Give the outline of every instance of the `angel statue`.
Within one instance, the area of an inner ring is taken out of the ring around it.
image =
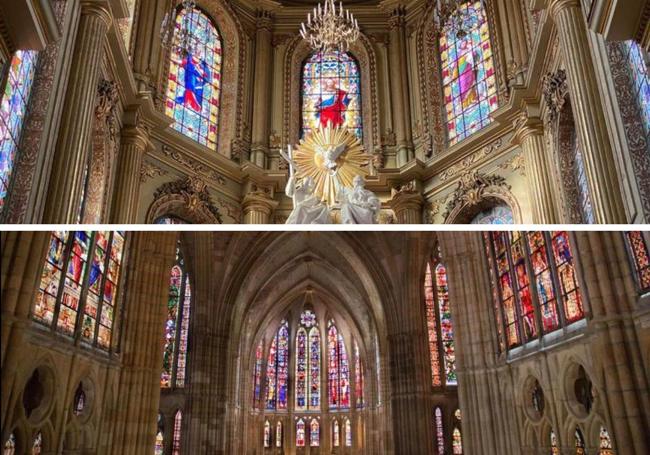
[[[362,176],[356,175],[353,180],[353,188],[341,187],[338,193],[338,199],[340,202],[341,218],[342,224],[376,224],[381,205],[380,201],[373,192],[364,188],[365,183]]]
[[[285,224],[331,224],[331,219],[328,207],[314,194],[315,188],[315,184],[314,179],[310,176],[303,178],[299,186],[297,183],[296,167],[292,154],[292,149],[289,145],[288,153],[280,152],[282,156],[289,164],[289,178],[285,190],[286,195],[292,199],[293,203],[293,209]]]

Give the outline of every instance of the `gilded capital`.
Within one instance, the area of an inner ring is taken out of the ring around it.
[[[550,0],[548,8],[551,17],[556,17],[560,13],[570,8],[580,8],[580,0]]]
[[[512,141],[513,144],[522,144],[528,137],[536,135],[543,135],[544,132],[543,123],[540,118],[529,116],[526,112],[522,112],[518,118],[514,122],[514,135]]]
[[[94,16],[100,19],[108,26],[112,25],[113,16],[109,5],[107,1],[103,0],[81,0],[81,16]]]

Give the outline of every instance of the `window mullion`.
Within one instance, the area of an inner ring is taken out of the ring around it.
[[[90,231],[91,233],[88,243],[85,272],[81,282],[81,290],[75,324],[74,335],[75,343],[79,341],[81,337],[81,329],[83,317],[85,309],[88,292],[88,287],[91,267],[92,269],[92,261],[96,244],[96,231]],[[97,321],[94,322],[97,326]]]
[[[69,265],[69,261],[72,255],[72,247],[74,240],[75,231],[69,231],[68,238],[64,247],[64,255],[62,263],[61,274],[59,285],[57,292],[55,307],[52,324],[50,328],[55,331],[58,323],[58,318],[60,311],[60,307],[63,294],[65,287],[65,282]],[[50,234],[50,240],[52,240],[52,234]]]
[[[108,236],[104,262],[104,270],[99,288],[97,311],[95,323],[95,330],[91,342],[93,346],[97,346],[97,339],[104,303],[104,293],[109,267],[109,263],[112,251],[112,243],[114,232],[110,230],[110,235]],[[114,289],[115,296],[117,296],[117,289]],[[114,330],[111,327],[111,332]]]

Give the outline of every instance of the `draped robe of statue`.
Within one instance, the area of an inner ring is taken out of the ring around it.
[[[297,186],[294,176],[291,176],[288,181],[285,190],[286,195],[292,198],[294,207],[285,224],[330,224],[331,220],[328,207],[314,194],[314,182],[312,178],[308,177],[303,180],[301,185]]]
[[[381,203],[374,193],[364,188],[364,181],[362,177],[357,175],[354,179],[352,188],[342,187],[339,191],[338,199],[340,203],[341,217],[342,224],[377,224],[377,216],[381,207]]]

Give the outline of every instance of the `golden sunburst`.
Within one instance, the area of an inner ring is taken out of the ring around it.
[[[352,187],[353,178],[357,175],[366,176],[369,159],[358,137],[343,127],[333,128],[329,126],[315,129],[303,139],[293,152],[293,160],[296,164],[298,177],[304,178],[310,175],[315,181],[315,194],[324,202],[331,206],[336,202],[336,195],[340,186]],[[334,160],[327,159],[333,155],[337,155]]]

